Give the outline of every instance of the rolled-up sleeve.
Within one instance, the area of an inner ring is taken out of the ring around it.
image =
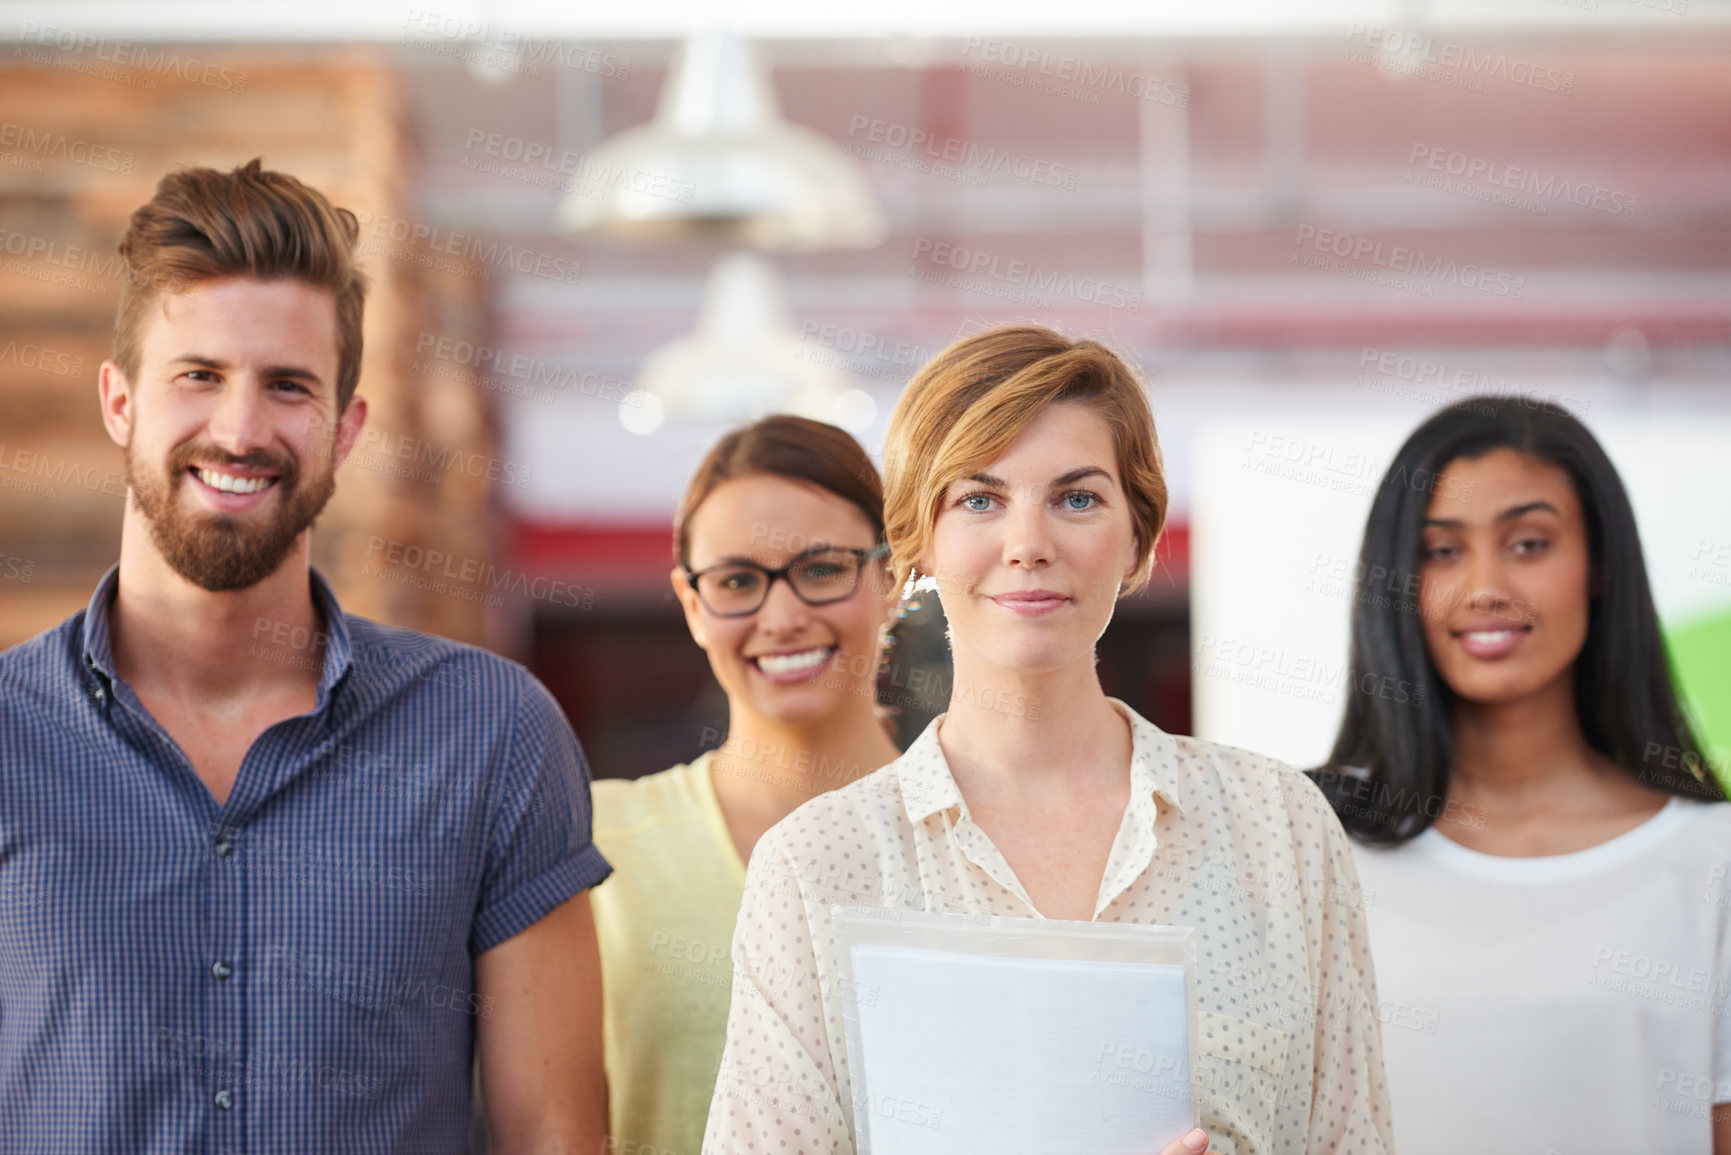
[[[847,1078],[843,1029],[834,1001],[824,996],[835,989],[834,958],[827,906],[822,895],[801,880],[775,829],[764,836],[752,853],[732,948],[734,983],[725,1044],[703,1145],[703,1155],[828,1155],[854,1152],[850,1129],[843,1105]]]
[[[470,950],[475,957],[527,929],[572,897],[604,880],[612,870],[592,840],[592,813],[588,770],[579,744],[557,703],[540,683],[525,671],[520,674],[510,734],[500,761],[488,779],[484,806],[487,844],[481,896],[472,927]]]

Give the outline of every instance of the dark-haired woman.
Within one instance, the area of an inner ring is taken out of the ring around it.
[[[633,781],[605,780],[594,783],[595,837],[616,872],[592,897],[602,955],[612,1151],[697,1155],[724,1042],[732,979],[729,951],[752,847],[763,832],[812,796],[847,784],[898,756],[875,705],[881,634],[897,604],[882,557],[883,505],[880,477],[862,448],[840,428],[780,415],[731,433],[715,446],[692,479],[676,517],[673,583],[694,641],[704,650],[729,703],[726,741],[688,763]]]
[[[1628,497],[1606,454],[1579,421],[1555,406],[1468,402],[1440,411],[1408,438],[1382,481],[1368,523],[1359,572],[1399,575],[1360,596],[1353,611],[1353,685],[1413,682],[1424,691],[1398,701],[1368,693],[1352,697],[1328,765],[1315,774],[1351,834],[1367,903],[1398,1149],[1407,1155],[1478,1150],[1494,1134],[1500,1151],[1559,1152],[1731,1152],[1731,888],[1731,809],[1705,763],[1674,693]]]

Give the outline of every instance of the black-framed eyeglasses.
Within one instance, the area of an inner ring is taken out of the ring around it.
[[[882,545],[868,550],[848,547],[822,546],[804,552],[774,571],[751,562],[727,561],[696,572],[687,571],[686,578],[706,610],[718,617],[744,617],[757,612],[767,600],[768,592],[776,579],[785,579],[795,595],[807,605],[818,606],[843,601],[854,593],[867,562],[887,556],[889,547]]]

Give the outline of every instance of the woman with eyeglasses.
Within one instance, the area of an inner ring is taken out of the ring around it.
[[[594,782],[595,840],[616,872],[592,893],[603,967],[612,1151],[697,1155],[723,1046],[732,982],[729,950],[751,851],[763,832],[810,798],[860,778],[898,755],[875,701],[882,640],[897,605],[883,558],[883,504],[880,477],[863,449],[839,428],[794,416],[772,416],[729,434],[712,449],[690,482],[676,517],[673,583],[694,642],[704,650],[729,704],[725,742],[691,761],[633,781]]]

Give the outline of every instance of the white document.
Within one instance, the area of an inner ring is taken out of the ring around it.
[[[854,1071],[854,1084],[866,1090],[855,1106],[872,1155],[954,1155],[989,1151],[996,1155],[1151,1155],[1191,1127],[1188,1003],[1183,965],[1054,960],[967,954],[912,947],[860,944],[850,951],[864,1071]]]

